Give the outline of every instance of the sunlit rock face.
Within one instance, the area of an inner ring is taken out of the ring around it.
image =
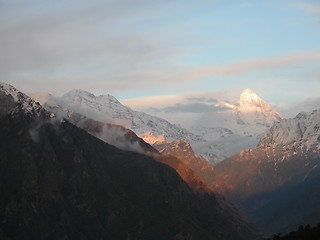
[[[214,191],[215,191],[214,187],[221,182],[217,177],[212,166],[202,159],[197,156],[194,152],[191,146],[187,141],[182,139],[168,143],[155,145],[155,147],[162,155],[169,156],[173,156],[179,159],[195,172],[201,179],[204,183]]]

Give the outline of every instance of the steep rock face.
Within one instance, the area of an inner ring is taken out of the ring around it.
[[[12,107],[12,96],[0,93],[0,97],[11,104],[0,108],[0,190],[1,194],[0,205],[0,239],[193,239],[255,239],[259,237],[234,209],[221,199],[216,198],[213,194],[196,195],[171,167],[156,162],[147,156],[120,150],[96,138],[66,121],[51,121],[48,115],[43,119],[28,114],[19,104]]]
[[[252,218],[254,222],[266,232],[270,233],[274,233],[278,231],[288,231],[294,229],[300,224],[305,224],[309,221],[315,222],[320,220],[319,209],[314,202],[320,200],[314,189],[318,189],[320,185],[318,180],[320,179],[320,160],[319,143],[320,132],[318,127],[320,123],[319,109],[309,114],[304,113],[298,114],[296,118],[292,119],[285,119],[274,124],[271,129],[265,132],[257,148],[243,151],[236,155],[218,164],[215,168],[216,173],[226,182],[225,188],[220,188],[220,192],[226,195],[227,198],[241,205]],[[305,204],[301,203],[301,199],[305,199]],[[269,221],[274,217],[278,220]],[[308,196],[312,191],[313,197]]]

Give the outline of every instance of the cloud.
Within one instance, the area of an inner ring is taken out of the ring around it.
[[[143,148],[138,140],[138,138],[136,139],[131,140],[127,137],[128,131],[127,129],[124,129],[116,125],[112,126],[108,125],[104,125],[100,131],[91,131],[91,135],[92,134],[97,137],[103,141],[107,143],[123,150],[137,152],[137,153],[141,153],[147,155],[152,155],[152,153],[145,150]]]
[[[185,100],[185,96],[177,95],[164,95],[162,96],[149,96],[136,98],[124,99],[121,100],[121,103],[130,107],[136,110],[143,110],[151,107],[158,108],[158,109],[167,107],[172,106],[173,103],[183,103]]]
[[[177,104],[173,106],[167,107],[163,109],[166,112],[183,112],[198,113],[211,112],[224,111],[229,109],[223,106],[214,105],[210,105],[201,103],[191,103],[189,104]]]
[[[303,51],[291,53],[274,57],[269,57],[250,60],[244,60],[230,63],[223,66],[208,66],[195,68],[184,74],[179,78],[195,79],[212,76],[235,75],[239,75],[259,70],[263,70],[277,68],[287,67],[296,64],[301,64],[311,62],[316,62],[320,61],[320,50],[311,50],[309,51]]]
[[[208,105],[212,105],[223,104],[229,100],[233,102],[239,100],[239,92],[243,89],[237,89],[229,88],[222,91],[195,92],[183,94],[169,95],[149,96],[136,98],[122,99],[121,102],[126,105],[136,110],[144,110],[148,109],[153,108],[153,110],[159,109],[163,109],[176,106],[177,105],[187,105],[197,103]]]
[[[217,99],[202,97],[191,97],[186,99],[189,101],[194,102],[194,101],[197,102],[214,103],[218,103],[218,100]]]

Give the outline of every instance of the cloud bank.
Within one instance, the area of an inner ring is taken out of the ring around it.
[[[202,103],[191,103],[187,104],[177,104],[173,106],[167,107],[163,109],[166,112],[183,112],[198,113],[211,112],[224,111],[229,109],[227,108],[222,106],[214,105],[210,105]]]

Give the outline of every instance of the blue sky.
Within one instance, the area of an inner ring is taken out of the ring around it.
[[[320,72],[320,1],[271,0],[267,1],[216,1],[202,0],[196,1],[186,0],[182,1],[166,0],[160,1],[142,0],[90,1],[72,0],[60,1],[32,0],[28,1],[0,0],[0,71],[1,81],[7,82],[27,92],[49,92],[59,95],[73,88],[85,89],[97,94],[109,93],[120,99],[139,98],[146,96],[181,95],[205,92],[233,92],[237,95],[243,88],[250,88],[273,104],[286,106],[300,102],[308,102],[319,98]]]

